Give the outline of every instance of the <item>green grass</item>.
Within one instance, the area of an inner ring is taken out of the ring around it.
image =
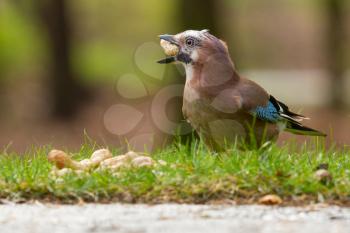
[[[94,172],[87,175],[79,176],[71,174],[64,176],[62,180],[50,179],[49,172],[52,167],[45,157],[50,148],[42,148],[20,155],[3,152],[0,158],[0,198],[18,202],[31,200],[52,201],[64,203],[75,203],[79,201],[94,202],[110,202],[114,201],[158,203],[163,202],[196,203],[207,203],[213,201],[235,200],[239,203],[250,203],[255,202],[262,196],[266,194],[276,194],[283,198],[285,204],[303,204],[313,202],[324,202],[340,204],[349,204],[350,184],[350,149],[324,149],[324,146],[317,143],[312,143],[300,149],[290,144],[282,147],[275,145],[268,146],[264,149],[248,151],[241,151],[234,148],[228,152],[215,154],[207,150],[202,145],[185,146],[178,143],[151,155],[156,160],[162,159],[168,163],[164,166],[156,166],[152,168],[126,169],[119,171],[116,176],[106,171]],[[320,163],[327,163],[333,178],[331,182],[321,183],[314,177],[315,169]],[[96,146],[84,145],[79,152],[75,153],[74,157],[78,159],[89,157]]]

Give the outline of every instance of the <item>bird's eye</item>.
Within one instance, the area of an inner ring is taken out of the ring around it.
[[[190,38],[186,39],[186,45],[190,47],[193,47],[195,44],[195,40],[193,38]]]

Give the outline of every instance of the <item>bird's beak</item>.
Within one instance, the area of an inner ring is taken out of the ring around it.
[[[162,40],[168,41],[170,43],[177,46],[178,47],[179,47],[179,43],[176,40],[173,35],[165,34],[164,35],[160,35],[159,38]],[[161,64],[165,64],[175,62],[177,60],[176,55],[172,56],[169,56],[165,58],[158,61],[157,62]]]
[[[173,35],[165,34],[164,35],[160,35],[159,38],[166,41],[170,42],[172,44],[179,46],[179,45],[175,39]]]

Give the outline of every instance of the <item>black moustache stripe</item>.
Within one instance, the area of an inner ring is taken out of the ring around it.
[[[181,61],[187,64],[191,63],[192,61],[192,60],[188,54],[183,53],[179,53],[177,57],[177,60]]]
[[[175,62],[176,60],[177,59],[173,56],[171,57],[167,57],[156,62],[160,64],[165,64]]]

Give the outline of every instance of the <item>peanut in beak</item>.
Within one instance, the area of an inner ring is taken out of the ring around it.
[[[171,43],[165,40],[161,39],[160,42],[160,44],[164,51],[167,56],[175,56],[179,53],[179,49],[178,46]]]

